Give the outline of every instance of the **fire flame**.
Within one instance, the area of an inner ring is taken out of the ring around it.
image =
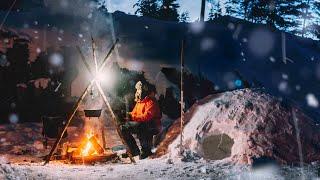
[[[94,147],[93,146],[90,140],[90,138],[94,136],[93,132],[90,129],[89,133],[86,134],[86,138],[85,142],[86,142],[82,149],[81,150],[81,155],[84,156],[94,155],[98,154],[98,153]]]

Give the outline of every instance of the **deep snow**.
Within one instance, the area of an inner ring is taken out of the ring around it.
[[[185,115],[185,120],[186,124],[183,130],[183,147],[192,154],[211,159],[220,159],[223,157],[233,162],[241,164],[252,164],[256,158],[265,157],[273,159],[282,164],[299,164],[300,161],[307,163],[315,162],[320,160],[318,143],[320,140],[320,135],[319,126],[311,119],[304,114],[301,110],[296,108],[294,104],[287,104],[278,100],[272,96],[265,93],[261,90],[244,89],[219,94],[211,95],[195,103]],[[167,157],[174,158],[179,157],[180,145],[180,134],[168,146]],[[172,139],[172,132],[178,128],[174,124],[163,141],[166,143],[160,144],[159,150],[167,143],[167,139]],[[209,141],[212,145],[206,146],[205,142]],[[217,135],[217,142],[213,141]],[[175,124],[181,122],[178,120]]]

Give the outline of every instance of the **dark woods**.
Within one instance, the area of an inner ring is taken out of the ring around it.
[[[15,36],[8,36],[8,32],[3,31],[1,34],[6,51],[1,53],[0,65],[0,91],[1,95],[0,102],[0,123],[6,123],[10,119],[10,115],[14,114],[18,119],[19,122],[34,121],[39,121],[41,116],[48,115],[65,115],[67,108],[63,105],[65,101],[65,97],[70,97],[71,89],[71,84],[77,74],[77,68],[74,68],[75,64],[75,57],[72,58],[74,49],[69,47],[51,48],[41,52],[38,52],[38,56],[35,61],[29,61],[29,40]]]

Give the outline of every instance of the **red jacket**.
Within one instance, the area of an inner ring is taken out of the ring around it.
[[[132,121],[141,122],[147,122],[151,120],[154,120],[156,124],[158,129],[161,130],[161,114],[159,106],[155,98],[152,98],[148,96],[142,100],[137,102],[132,112],[131,113]]]

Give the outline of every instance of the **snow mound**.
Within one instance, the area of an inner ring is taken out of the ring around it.
[[[185,115],[185,120],[186,124],[183,133],[183,147],[189,155],[192,154],[208,160],[228,160],[240,164],[252,164],[256,160],[260,158],[268,158],[283,164],[297,163],[303,161],[307,163],[320,160],[320,131],[318,125],[296,107],[288,105],[288,103],[281,102],[269,95],[262,92],[248,89],[245,89],[209,96],[195,104]],[[180,129],[178,120],[169,130],[167,135],[160,145],[156,153],[157,157],[165,154],[172,158],[179,158]]]

